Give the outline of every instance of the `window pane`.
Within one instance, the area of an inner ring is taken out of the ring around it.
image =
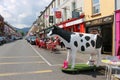
[[[100,6],[98,5],[94,6],[93,7],[93,14],[101,12],[100,11]]]
[[[93,4],[99,3],[99,0],[93,0]]]
[[[100,13],[100,5],[99,0],[93,0],[93,14]]]

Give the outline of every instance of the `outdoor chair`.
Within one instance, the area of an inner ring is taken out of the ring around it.
[[[44,41],[42,40],[40,40],[39,43],[39,47],[44,48],[46,47],[46,45]]]
[[[105,75],[107,78],[107,73],[114,74],[118,74],[118,70],[120,70],[120,66],[116,65],[111,65],[113,64],[109,65],[111,64],[106,64]],[[112,62],[116,62],[120,60],[116,57],[118,56],[107,56],[106,59],[112,61]],[[109,70],[111,67],[111,72],[109,72]],[[113,72],[113,70],[114,70],[114,71]]]
[[[56,50],[56,45],[57,47],[58,43],[57,41],[53,41],[55,42],[47,43],[47,49],[51,50],[53,50],[51,51]]]

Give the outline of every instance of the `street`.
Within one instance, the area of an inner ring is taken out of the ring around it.
[[[0,47],[0,80],[105,80],[105,77],[103,72],[98,71],[94,71],[82,72],[78,74],[68,74],[61,71],[61,67],[63,62],[66,58],[66,54],[64,53],[60,53],[63,51],[59,51],[51,52],[51,51],[39,48],[37,46],[31,45],[26,41],[23,39],[24,40],[19,40],[14,42],[8,43],[1,46]],[[79,63],[81,59],[76,58],[76,63]]]

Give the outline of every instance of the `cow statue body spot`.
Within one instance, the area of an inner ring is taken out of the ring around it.
[[[77,33],[69,32],[57,27],[58,26],[54,26],[52,30],[51,28],[51,31],[46,35],[49,37],[53,37],[57,35],[58,36],[59,36],[62,41],[65,45],[65,46],[68,50],[67,57],[66,61],[69,61],[69,57],[71,54],[72,61],[71,65],[72,64],[71,68],[74,68],[75,64],[75,62],[76,52],[79,51],[82,53],[87,53],[91,54],[95,53],[94,54],[96,53],[97,57],[97,64],[95,65],[99,66],[100,65],[101,57],[101,51],[102,43],[102,39],[99,35],[83,33]],[[90,55],[90,60],[92,60],[92,55]]]

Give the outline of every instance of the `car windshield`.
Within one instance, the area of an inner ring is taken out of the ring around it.
[[[3,38],[1,37],[0,37],[1,40]]]
[[[36,36],[31,36],[30,38],[32,39],[36,39]]]

